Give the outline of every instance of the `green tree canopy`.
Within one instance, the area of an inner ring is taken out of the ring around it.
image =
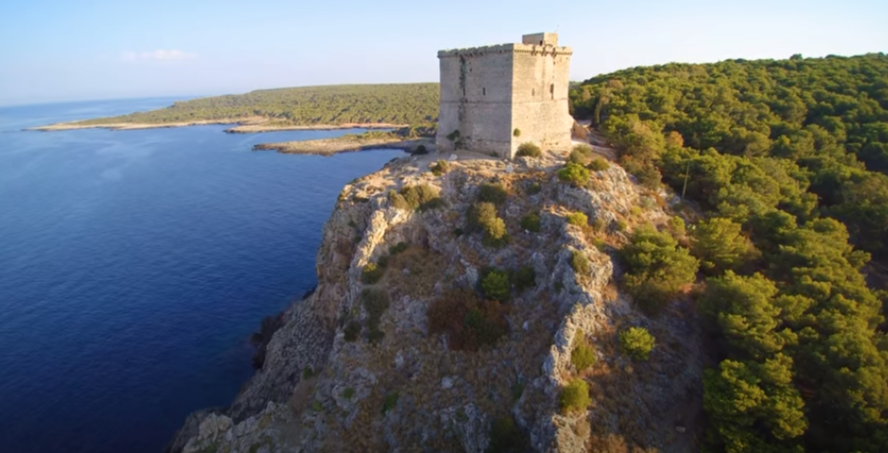
[[[693,255],[700,259],[703,270],[715,272],[738,268],[746,262],[754,258],[757,253],[750,240],[741,233],[741,225],[725,218],[714,217],[697,224],[693,235],[691,251]]]
[[[687,249],[679,246],[676,240],[667,232],[659,232],[647,226],[635,230],[628,243],[621,251],[621,255],[627,266],[623,279],[624,286],[641,306],[654,310],[677,295],[682,286],[693,282],[698,268],[698,261],[690,255]]]

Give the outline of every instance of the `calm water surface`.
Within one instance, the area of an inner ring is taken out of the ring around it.
[[[173,99],[149,99],[0,108],[0,451],[14,453],[159,452],[190,411],[204,407],[226,405],[251,374],[249,336],[264,316],[280,310],[315,284],[314,260],[322,228],[344,183],[380,168],[400,151],[376,151],[328,157],[284,155],[249,151],[254,143],[338,136],[350,131],[298,131],[243,135],[223,133],[223,126],[127,131],[87,130],[45,133],[20,131],[25,127],[61,121],[124,113],[169,105]]]

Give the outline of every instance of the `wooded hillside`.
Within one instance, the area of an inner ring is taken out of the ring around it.
[[[705,280],[697,283],[696,300],[710,333],[718,364],[706,373],[704,406],[710,422],[706,442],[710,451],[743,452],[888,452],[888,341],[885,334],[885,294],[868,287],[861,271],[872,255],[888,257],[888,56],[873,53],[865,56],[753,61],[734,60],[711,64],[674,64],[629,69],[589,79],[570,91],[574,115],[588,118],[619,148],[621,163],[651,188],[665,183],[703,208],[706,217],[687,229],[668,230],[699,259]],[[679,245],[636,234],[628,251],[632,289],[638,303],[652,304],[644,295],[656,295],[673,277],[669,266],[649,272]]]
[[[264,125],[335,125],[347,123],[383,123],[417,125],[437,122],[439,93],[438,83],[417,83],[411,84],[337,85],[259,90],[244,94],[210,97],[175,103],[169,107],[152,111],[135,113],[116,117],[87,120],[79,124],[135,123],[145,123],[149,124],[262,117],[271,120]]]

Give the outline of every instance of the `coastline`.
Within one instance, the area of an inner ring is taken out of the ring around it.
[[[404,139],[400,137],[370,138],[360,138],[361,136],[348,135],[343,137],[321,139],[302,141],[296,141],[258,144],[253,147],[253,151],[274,151],[284,154],[297,154],[329,156],[340,153],[363,151],[377,149],[398,149],[408,152],[416,150],[420,146],[424,146],[428,152],[434,151],[434,139],[430,138]]]
[[[78,122],[58,123],[28,128],[23,130],[45,132],[88,129],[133,130],[171,128],[221,124],[226,125],[233,124],[234,126],[223,131],[227,133],[253,133],[296,130],[335,130],[359,128],[364,129],[395,129],[408,126],[403,124],[381,123],[353,123],[331,124],[299,125],[265,125],[266,119],[249,118],[251,119],[227,119],[191,121],[164,123],[112,123],[82,124]]]

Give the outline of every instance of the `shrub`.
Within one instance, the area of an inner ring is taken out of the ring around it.
[[[437,188],[427,184],[422,184],[415,186],[404,187],[400,192],[408,209],[424,211],[430,209],[434,209],[443,206],[444,202],[439,196],[439,192]],[[403,209],[407,209],[399,206],[400,202],[393,199],[392,202],[393,206]]]
[[[508,242],[509,238],[505,223],[501,218],[496,217],[489,222],[484,228],[484,235],[481,242],[486,246],[499,248],[505,246]]]
[[[653,189],[658,189],[661,185],[661,180],[662,176],[659,170],[652,161],[642,160],[624,154],[620,159],[621,166],[629,173],[633,175],[638,179],[639,183],[648,188]]]
[[[446,161],[442,160],[438,160],[430,169],[433,174],[437,176],[441,176],[449,170],[449,165]]]
[[[420,205],[419,210],[422,211],[426,211],[441,208],[447,206],[443,199],[436,197]]]
[[[592,244],[600,251],[605,252],[607,249],[607,242],[603,239],[599,238],[595,238],[594,240],[593,238]]]
[[[589,171],[581,165],[574,163],[567,163],[563,168],[558,171],[558,177],[561,181],[569,183],[575,187],[583,186],[588,180],[590,176]]]
[[[585,254],[579,251],[573,251],[571,258],[571,266],[575,272],[579,275],[587,275],[591,273],[591,266],[590,262]]]
[[[303,368],[302,375],[302,380],[306,380],[311,378],[314,376],[314,372],[312,368],[307,366]]]
[[[686,234],[686,225],[684,221],[681,217],[677,216],[672,216],[668,221],[668,227],[672,235],[677,239],[683,238]]]
[[[520,137],[521,133],[521,130],[517,128],[516,127],[513,131],[513,136],[516,137]]]
[[[505,453],[529,451],[529,439],[526,433],[524,433],[511,417],[503,417],[497,419],[492,423],[489,438],[489,445],[485,453]]]
[[[540,217],[538,213],[532,213],[522,218],[521,222],[521,226],[524,230],[535,233],[541,231],[541,221]]]
[[[399,399],[399,392],[391,392],[385,396],[385,397],[381,413],[384,414],[395,408]]]
[[[542,153],[540,147],[533,143],[528,142],[520,145],[517,150],[516,155],[518,157],[541,157]]]
[[[445,334],[448,339],[448,346],[454,350],[463,350],[476,351],[483,345],[494,345],[498,339],[507,332],[507,325],[505,317],[508,311],[508,307],[494,300],[485,301],[479,300],[476,294],[470,291],[452,291],[445,294],[430,305],[427,312],[429,330],[430,334]]]
[[[483,231],[482,243],[487,246],[494,247],[501,247],[508,243],[508,236],[505,222],[497,216],[496,208],[494,204],[490,202],[481,202],[473,205],[467,214],[467,227],[468,232]]]
[[[490,269],[485,272],[481,279],[480,285],[482,292],[487,299],[502,301],[508,300],[510,291],[510,284],[508,274],[505,272],[493,269]]]
[[[473,232],[483,230],[485,226],[497,218],[497,212],[494,203],[484,202],[473,204],[469,209],[467,215],[467,221],[466,230],[469,232]]]
[[[585,410],[591,403],[591,399],[589,393],[588,384],[583,380],[578,378],[573,380],[566,386],[562,388],[558,400],[560,409],[565,413],[575,411]]]
[[[602,232],[604,231],[607,225],[604,219],[600,217],[596,217],[592,222],[592,226],[595,231]]]
[[[516,291],[523,291],[526,289],[536,286],[535,276],[535,271],[533,267],[529,265],[526,265],[521,267],[516,271],[513,274],[512,278]]]
[[[498,205],[504,203],[507,197],[508,193],[502,184],[494,183],[485,183],[480,185],[478,195],[478,201],[493,203]]]
[[[590,163],[593,158],[593,149],[588,145],[580,144],[575,146],[574,146],[568,158],[568,162],[584,166]]]
[[[384,334],[380,329],[381,318],[383,314],[388,308],[390,304],[388,293],[382,290],[366,288],[362,291],[361,295],[364,308],[368,315],[367,319],[368,337],[371,343],[377,343],[383,338]]]
[[[352,342],[356,341],[360,333],[361,329],[361,325],[356,321],[350,321],[346,326],[344,330],[344,337],[347,342]]]
[[[382,341],[384,337],[384,332],[378,329],[374,330],[369,330],[367,335],[368,341],[372,344],[376,344]]]
[[[568,224],[578,226],[584,226],[588,225],[588,217],[584,213],[580,212],[575,212],[567,215],[567,220]]]
[[[605,159],[601,158],[594,158],[588,165],[588,169],[595,171],[607,171],[610,167],[609,163]]]
[[[406,242],[400,242],[393,246],[390,246],[388,251],[390,256],[394,256],[406,251],[409,246]]]
[[[505,326],[501,319],[489,319],[488,314],[481,308],[476,308],[468,311],[463,321],[466,328],[475,334],[480,345],[494,345],[499,338],[505,333]],[[484,304],[495,304],[500,307],[501,305],[498,301],[489,301]]]
[[[636,361],[647,361],[655,343],[654,337],[649,333],[647,329],[640,327],[633,327],[623,331],[619,335],[619,342],[622,351]]]
[[[424,184],[415,186],[409,186],[402,189],[401,194],[413,209],[417,209],[421,204],[439,196],[437,188]]]
[[[390,190],[388,194],[389,201],[392,207],[403,210],[410,210],[414,209],[406,200],[404,196],[394,190]]]
[[[579,373],[580,372],[594,365],[596,361],[596,357],[593,348],[588,345],[584,340],[581,340],[574,348],[571,354],[571,362]]]
[[[415,150],[410,154],[415,155],[424,155],[428,154],[428,151],[425,145],[420,145],[415,148]]]
[[[535,195],[540,193],[542,189],[542,187],[540,183],[536,182],[531,182],[533,183],[528,184],[525,189],[525,193],[528,195]]]
[[[524,392],[525,386],[521,381],[517,381],[512,384],[511,388],[511,392],[513,400],[516,401],[520,400]]]
[[[379,266],[374,263],[369,263],[365,265],[362,271],[361,279],[362,283],[369,285],[377,283],[384,275],[384,268]]]
[[[346,399],[350,399],[354,397],[355,393],[355,389],[351,387],[348,387],[343,391],[342,396]]]

